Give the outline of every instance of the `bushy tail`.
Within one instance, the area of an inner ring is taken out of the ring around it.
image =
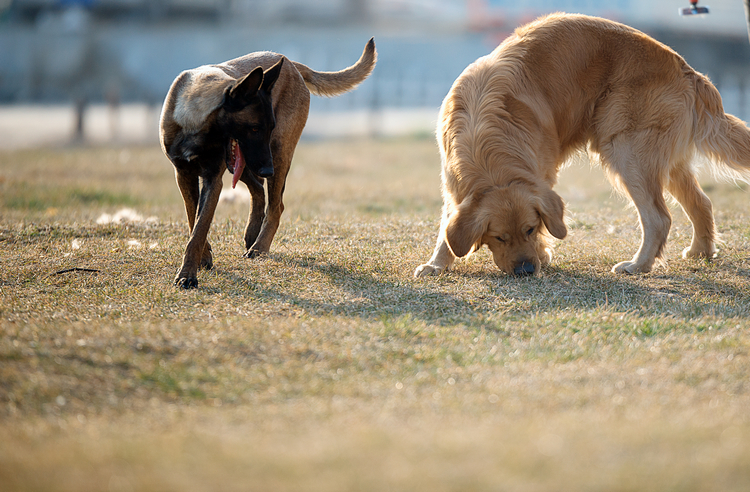
[[[696,95],[694,132],[695,142],[698,151],[711,159],[716,171],[720,174],[726,174],[750,183],[750,128],[740,119],[724,112],[721,97],[718,91],[710,81],[700,74],[695,74],[695,91]],[[725,165],[723,169],[718,166],[719,162]]]
[[[330,97],[339,95],[353,89],[368,77],[374,68],[377,58],[377,52],[375,47],[374,38],[371,38],[365,47],[359,60],[353,65],[340,71],[334,72],[317,72],[302,64],[297,62],[292,62],[303,77],[305,83],[311,93],[320,96]]]

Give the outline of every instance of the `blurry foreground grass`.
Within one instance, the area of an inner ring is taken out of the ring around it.
[[[458,265],[456,272],[433,279],[412,279],[413,269],[431,255],[439,219],[439,162],[431,140],[302,143],[287,185],[287,208],[270,256],[253,261],[240,258],[247,203],[222,203],[211,232],[216,269],[199,274],[199,290],[185,292],[171,286],[187,236],[184,214],[170,165],[157,148],[39,150],[0,154],[0,490],[84,491],[243,490],[580,491],[737,491],[750,489],[750,219],[747,214],[748,193],[731,184],[708,184],[725,243],[717,261],[694,262],[678,259],[690,239],[690,226],[676,207],[666,266],[645,277],[621,277],[608,273],[613,263],[631,257],[639,239],[635,214],[603,184],[600,171],[580,166],[564,170],[558,190],[569,204],[570,236],[558,244],[554,264],[536,279],[514,279],[497,272],[486,249]],[[97,220],[130,207],[130,222]]]

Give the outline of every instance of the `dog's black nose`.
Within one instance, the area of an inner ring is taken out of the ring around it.
[[[521,276],[534,274],[535,270],[534,264],[529,262],[525,261],[516,265],[514,269],[514,274]]]
[[[267,166],[259,169],[256,173],[259,177],[266,178],[273,176],[274,172],[274,170],[273,166]]]

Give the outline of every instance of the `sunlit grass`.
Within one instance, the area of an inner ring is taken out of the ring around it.
[[[750,483],[750,312],[750,221],[746,216],[747,191],[727,183],[708,186],[724,241],[719,258],[711,262],[683,261],[678,254],[690,242],[690,226],[676,205],[666,265],[645,276],[626,277],[610,274],[611,265],[633,255],[639,235],[634,212],[610,192],[599,171],[576,165],[564,171],[558,189],[569,204],[569,237],[557,244],[553,264],[537,278],[511,278],[497,271],[486,249],[458,264],[455,272],[436,278],[414,279],[411,272],[431,254],[440,218],[439,161],[431,140],[305,142],[299,147],[288,183],[282,224],[268,257],[243,260],[242,232],[248,204],[221,203],[211,231],[215,270],[199,273],[199,289],[182,291],[171,285],[187,238],[187,224],[171,166],[157,148],[40,150],[0,154],[0,480],[3,490],[461,490],[741,491]],[[98,217],[131,207],[140,218],[97,224]]]

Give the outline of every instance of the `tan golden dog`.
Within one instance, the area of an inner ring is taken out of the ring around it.
[[[672,221],[664,197],[665,189],[680,203],[693,225],[692,245],[682,253],[687,258],[711,258],[716,254],[716,234],[711,203],[693,174],[691,162],[697,152],[710,158],[717,172],[746,179],[750,170],[750,129],[736,117],[724,113],[720,94],[707,78],[693,70],[677,53],[639,31],[611,21],[579,15],[552,14],[520,28],[490,54],[474,62],[458,77],[442,105],[436,134],[442,158],[443,213],[437,244],[430,261],[416,269],[415,276],[438,274],[451,267],[456,257],[463,257],[487,243],[499,268],[512,275],[536,274],[551,258],[546,235],[562,239],[567,235],[563,201],[553,190],[560,167],[572,154],[585,149],[600,161],[616,188],[630,197],[638,210],[643,240],[633,259],[613,266],[614,273],[648,273],[663,253]]]

